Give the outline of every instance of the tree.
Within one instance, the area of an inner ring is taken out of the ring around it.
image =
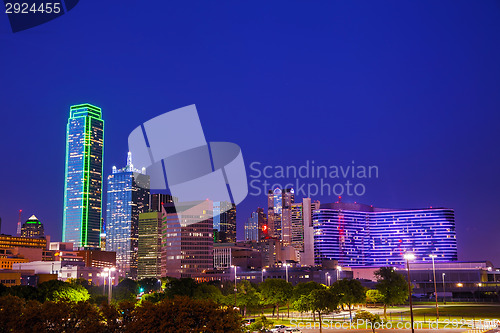
[[[38,298],[41,302],[50,301],[66,300],[75,302],[88,300],[90,296],[87,290],[82,286],[78,284],[73,284],[65,282],[58,280],[51,280],[42,283],[38,285]]]
[[[387,318],[386,313],[387,306],[389,306],[402,303],[406,301],[408,297],[408,288],[406,280],[403,275],[396,272],[393,267],[381,267],[380,269],[374,272],[374,274],[377,279],[376,289],[382,294],[382,301],[384,305],[384,318]]]
[[[194,292],[193,298],[198,299],[209,299],[219,304],[222,303],[222,299],[223,297],[222,292],[215,286],[211,284],[205,283],[202,283],[198,284]]]
[[[260,295],[256,287],[246,280],[243,280],[237,284],[237,297],[236,306],[242,309],[242,315],[245,316],[247,315],[247,309],[253,310],[259,307]]]
[[[292,285],[284,280],[282,279],[267,279],[259,285],[261,291],[261,295],[264,305],[273,305],[273,316],[276,309],[278,318],[279,318],[279,309],[280,305],[284,305],[291,297],[292,293]]]
[[[15,331],[17,326],[19,322],[19,314],[24,310],[25,301],[21,298],[16,296],[8,295],[0,297],[0,332],[11,332]]]
[[[195,280],[190,278],[182,278],[178,279],[172,279],[167,283],[166,283],[164,292],[171,298],[175,296],[182,296],[193,297],[197,284]]]
[[[355,304],[364,303],[366,299],[365,289],[358,280],[352,280],[344,279],[335,282],[331,287],[333,293],[338,297],[340,304],[346,305],[349,310],[350,318],[352,321],[352,306]]]
[[[230,308],[222,308],[211,300],[196,300],[185,297],[178,297],[172,299],[166,298],[160,302],[155,304],[148,302],[143,303],[132,311],[132,317],[126,327],[125,332],[174,332],[178,333],[199,332],[209,333],[228,332],[241,332],[241,318],[237,312]]]
[[[161,282],[162,281],[155,278],[145,278],[138,281],[140,290],[141,292],[148,293],[161,290],[162,286]]]
[[[377,303],[382,302],[383,295],[382,294],[379,290],[375,289],[370,289],[366,291],[366,302],[369,303]]]
[[[378,323],[379,323],[383,322],[378,314],[373,314],[367,311],[358,311],[355,316],[354,319],[356,321],[360,320],[364,321],[367,325],[367,329],[369,325],[369,327],[371,327],[373,333],[375,333],[375,329]]]
[[[310,305],[311,311],[317,312],[319,320],[320,333],[322,333],[322,319],[321,315],[336,310],[338,306],[339,302],[338,298],[333,294],[331,290],[326,288],[316,289],[311,292],[310,296]]]
[[[128,278],[126,278],[119,282],[117,286],[114,289],[113,298],[117,301],[135,301],[137,296],[139,292],[139,286],[138,282]]]

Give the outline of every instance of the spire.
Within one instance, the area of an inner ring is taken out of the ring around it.
[[[127,155],[127,164],[126,169],[129,171],[133,171],[132,155],[133,154],[129,151]]]

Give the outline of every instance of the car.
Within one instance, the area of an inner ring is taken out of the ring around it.
[[[288,328],[284,325],[275,325],[274,328],[271,329],[271,332],[276,333],[284,333],[286,328]]]
[[[255,322],[255,319],[253,318],[249,318],[251,319],[247,319],[243,320],[244,325],[248,326]]]
[[[287,328],[285,331],[285,333],[302,333],[302,331],[296,328]]]

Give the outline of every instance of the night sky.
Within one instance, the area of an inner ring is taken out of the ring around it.
[[[61,239],[65,141],[65,129],[70,105],[87,102],[102,107],[105,123],[105,177],[114,165],[124,167],[126,160],[128,134],[139,124],[167,111],[196,103],[207,141],[232,141],[240,146],[247,166],[255,160],[265,165],[302,165],[307,160],[324,165],[377,165],[380,177],[364,182],[367,192],[362,196],[344,196],[342,201],[356,201],[380,207],[400,208],[447,207],[455,209],[460,260],[489,260],[500,266],[500,249],[497,244],[500,227],[499,202],[500,174],[500,1],[490,1],[237,1],[108,1],[82,1],[70,12],[51,22],[29,30],[12,34],[5,14],[0,14],[1,107],[2,115],[0,134],[1,162],[0,212],[3,233],[15,234],[18,210],[23,208],[23,222],[35,213],[55,242]],[[238,207],[238,236],[242,236],[243,223],[255,207],[268,205],[266,197],[249,196]],[[336,201],[333,196],[316,196],[323,202]]]

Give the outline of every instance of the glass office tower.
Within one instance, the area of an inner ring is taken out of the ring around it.
[[[133,279],[137,278],[138,225],[139,218],[139,214],[148,211],[149,197],[149,176],[142,174],[141,170],[134,169],[132,162],[132,157],[129,151],[127,161],[127,166],[122,169],[117,169],[113,166],[113,173],[108,176],[107,193],[106,243],[106,251],[112,251],[116,252],[116,264],[119,275]]]
[[[65,179],[63,215],[63,229],[62,242],[73,242],[75,247],[98,248],[100,244],[101,216],[103,152],[104,124],[101,115],[101,108],[88,104],[70,106],[70,115],[67,125]]]

